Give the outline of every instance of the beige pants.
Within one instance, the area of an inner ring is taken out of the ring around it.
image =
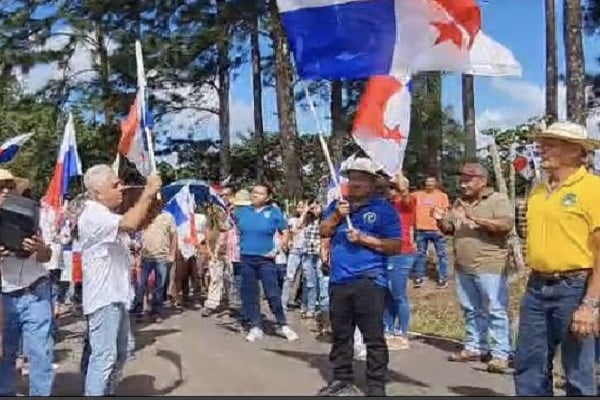
[[[224,296],[225,286],[226,264],[223,260],[210,260],[208,263],[208,271],[210,278],[207,297],[205,304],[206,308],[215,309],[219,307]]]

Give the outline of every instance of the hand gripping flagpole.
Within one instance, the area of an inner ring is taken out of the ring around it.
[[[331,177],[333,181],[338,194],[340,200],[343,200],[343,196],[342,192],[341,185],[335,172],[335,168],[331,158],[331,155],[326,141],[324,137],[324,132],[321,126],[312,97],[308,89],[308,86],[304,80],[303,82],[303,87],[308,105],[316,124],[319,140],[327,162]],[[346,220],[349,228],[352,230],[353,226],[349,217],[350,216],[346,216]]]

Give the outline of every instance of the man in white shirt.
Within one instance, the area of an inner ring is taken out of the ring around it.
[[[84,176],[84,185],[90,196],[78,220],[78,241],[81,248],[83,266],[83,311],[87,318],[90,352],[85,379],[85,396],[101,396],[114,395],[119,376],[127,358],[127,349],[129,330],[129,309],[134,296],[133,289],[130,283],[131,264],[128,234],[135,231],[139,228],[147,214],[152,201],[161,188],[161,179],[157,174],[149,176],[144,190],[136,204],[123,215],[114,213],[123,200],[123,186],[111,167],[107,165],[96,165],[87,170]]]
[[[3,354],[0,358],[0,396],[16,396],[16,360],[20,342],[23,340],[25,353],[29,361],[29,396],[51,396],[54,374],[52,366],[53,354],[51,286],[47,271],[43,264],[49,261],[52,255],[51,249],[44,242],[41,235],[37,235],[23,241],[23,249],[31,253],[30,257],[22,258],[0,246],[0,266],[2,283],[3,325]],[[16,189],[15,179],[9,171],[0,168],[0,204]]]

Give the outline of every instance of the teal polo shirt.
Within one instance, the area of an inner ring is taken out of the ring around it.
[[[345,219],[337,227],[331,241],[330,258],[331,269],[330,274],[330,284],[343,284],[367,277],[373,279],[377,285],[387,287],[386,271],[388,256],[368,247],[352,243],[347,239],[348,229],[347,219]],[[379,197],[371,198],[367,203],[352,211],[350,215],[350,219],[354,228],[367,235],[382,239],[401,239],[401,225],[398,214],[391,203],[386,199]],[[328,207],[324,215],[327,219],[336,211],[337,201],[333,201]]]
[[[256,209],[252,206],[239,207],[234,210],[234,218],[240,237],[240,255],[261,256],[266,256],[275,249],[274,238],[275,233],[284,231],[288,229],[287,222],[283,214],[279,208],[268,205],[259,210]]]

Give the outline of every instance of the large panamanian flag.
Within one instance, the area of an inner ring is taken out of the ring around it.
[[[376,75],[395,75],[420,71],[450,71],[492,76],[511,75],[521,75],[521,67],[514,57],[512,52],[483,33],[481,29],[481,11],[475,0],[277,0],[282,20],[294,57],[299,76],[304,79],[364,78]]]

